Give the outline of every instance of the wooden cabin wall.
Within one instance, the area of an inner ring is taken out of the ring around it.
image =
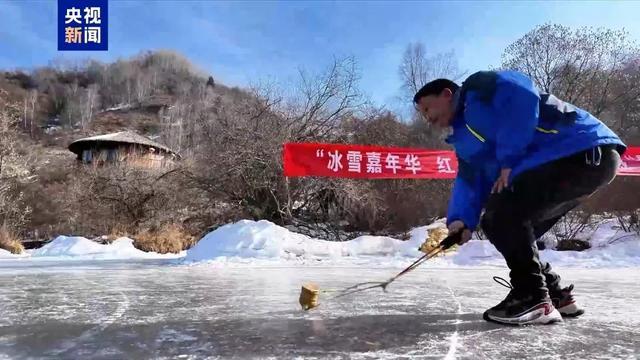
[[[170,166],[174,164],[174,161],[171,156],[164,153],[150,152],[145,148],[134,146],[121,146],[116,148],[110,148],[90,149],[92,158],[91,161],[91,165],[96,166],[100,166],[111,163],[125,163],[132,166],[143,168],[161,168]],[[84,159],[83,155],[80,159]]]

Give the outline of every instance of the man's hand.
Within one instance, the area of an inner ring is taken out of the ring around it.
[[[465,227],[465,224],[461,221],[458,220],[454,221],[448,226],[449,234],[454,234],[460,231],[462,231],[462,235],[459,243],[457,244],[461,245],[465,243],[471,239],[472,235],[471,231]]]
[[[508,187],[508,182],[511,171],[511,169],[505,168],[507,169],[502,169],[499,177],[495,183],[492,189],[492,193],[499,193],[504,189]]]

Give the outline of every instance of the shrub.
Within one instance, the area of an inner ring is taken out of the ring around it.
[[[122,237],[128,237],[130,236],[128,231],[127,231],[126,227],[120,224],[117,224],[113,226],[112,225],[111,229],[108,234],[104,237],[106,240],[106,242],[110,243]]]
[[[159,228],[151,229],[145,229],[134,236],[134,241],[133,245],[138,249],[149,252],[166,253],[176,253],[189,248],[196,243],[195,238],[185,231],[181,225],[175,224],[165,224]]]
[[[24,247],[18,238],[8,229],[6,225],[2,225],[4,226],[0,226],[0,248],[8,251],[14,254],[20,254],[24,252]]]

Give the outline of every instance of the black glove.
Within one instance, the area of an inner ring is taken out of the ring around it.
[[[462,236],[463,232],[468,228],[465,227],[461,229],[460,230],[448,235],[447,237],[440,242],[440,245],[443,249],[444,250],[448,249],[454,245],[459,244],[462,240]]]

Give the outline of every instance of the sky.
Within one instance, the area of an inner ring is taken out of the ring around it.
[[[293,81],[301,68],[313,72],[323,70],[337,57],[352,56],[356,59],[361,73],[360,88],[377,105],[392,108],[397,105],[401,84],[397,69],[405,49],[410,42],[422,42],[430,54],[454,50],[461,69],[468,73],[499,65],[503,49],[539,24],[556,23],[572,27],[591,26],[627,30],[633,38],[640,40],[640,1],[571,1],[563,2],[451,1],[447,2],[421,1],[282,1],[143,1],[109,0],[109,51],[71,52],[57,51],[57,1],[0,0],[0,69],[30,69],[60,58],[94,58],[105,62],[132,56],[144,50],[173,49],[183,54],[218,81],[231,86],[245,86],[264,80],[286,83]]]

